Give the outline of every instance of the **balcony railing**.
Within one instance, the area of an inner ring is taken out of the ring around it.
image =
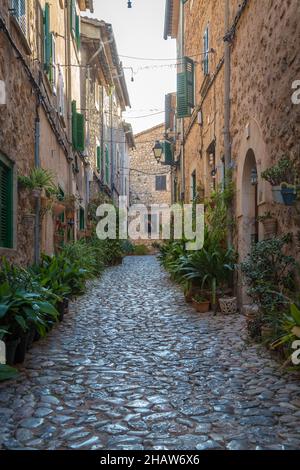
[[[27,0],[11,0],[10,5],[10,11],[11,13],[14,17],[19,25],[21,30],[26,37],[27,35]]]

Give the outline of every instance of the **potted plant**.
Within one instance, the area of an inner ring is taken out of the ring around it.
[[[297,198],[297,189],[295,184],[281,183],[281,193],[283,201],[286,206],[292,206],[294,205]]]
[[[192,300],[193,306],[195,307],[196,311],[200,313],[204,313],[209,312],[210,308],[210,301],[201,295],[196,295]]]
[[[275,237],[277,234],[278,223],[277,220],[274,215],[269,210],[268,212],[261,216],[259,216],[257,220],[263,224],[264,230],[264,238],[267,239]]]
[[[27,348],[30,332],[32,325],[43,337],[46,333],[46,320],[45,316],[48,315],[56,321],[58,313],[56,309],[39,293],[29,292],[23,289],[14,289],[7,282],[3,282],[0,286],[0,328],[6,332],[3,338],[7,346],[7,351],[10,356],[9,360],[11,364],[15,361],[18,362],[23,362]]]
[[[214,313],[217,311],[217,291],[218,287],[222,287],[229,282],[229,278],[235,267],[236,254],[233,249],[224,249],[213,242],[211,245],[187,256],[184,267],[182,269],[185,274],[186,279],[200,282],[201,289],[209,288],[211,293],[211,302]]]
[[[283,194],[282,192],[281,183],[285,182],[289,183],[293,183],[295,179],[296,175],[295,164],[290,158],[286,156],[282,156],[276,165],[274,165],[263,172],[262,171],[261,177],[270,183],[272,187],[273,199],[276,203],[284,204]]]
[[[57,192],[57,188],[55,187],[54,180],[54,174],[49,170],[44,169],[39,167],[34,167],[28,176],[19,175],[18,180],[20,186],[30,189],[31,193],[34,198],[38,198],[42,196],[42,194],[53,194],[53,192]]]

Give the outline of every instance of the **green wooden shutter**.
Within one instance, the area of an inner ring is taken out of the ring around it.
[[[72,101],[72,138],[73,148],[76,149],[77,149],[77,120],[76,101]]]
[[[70,17],[71,25],[70,23],[71,31],[74,37],[76,37],[76,7],[75,0],[71,0],[70,9]]]
[[[109,162],[110,164],[109,157],[109,152],[108,147],[106,144],[105,151],[105,181],[107,185],[109,185],[110,179],[109,171],[110,167]]]
[[[185,117],[189,115],[189,112],[187,104],[187,95],[186,80],[186,76],[185,72],[182,72],[177,74],[177,118],[181,118]]]
[[[194,100],[194,62],[191,58],[185,57],[185,69],[187,84],[187,103],[188,107],[193,108],[194,108],[195,105]]]
[[[13,178],[12,169],[0,161],[0,246],[7,248],[12,248],[13,244]]]
[[[101,171],[101,146],[97,146],[97,169],[100,174]]]
[[[171,119],[171,106],[172,94],[169,94],[165,95],[165,129],[167,130],[172,128]]]
[[[80,49],[80,16],[76,14],[75,21],[75,36],[76,40],[77,48]]]
[[[193,108],[195,104],[194,103],[194,61],[187,57],[183,57],[183,67],[184,71],[177,74],[177,117],[182,118],[191,115],[191,108]]]
[[[52,38],[50,32],[50,7],[49,3],[45,3],[44,18],[44,68],[47,73],[49,73],[50,68],[51,56]]]
[[[164,159],[164,164],[168,165],[172,165],[173,161],[173,155],[172,146],[170,142],[166,141],[164,141],[163,144],[163,149],[165,158]]]
[[[80,230],[84,230],[85,228],[85,212],[83,208],[81,207],[80,206],[79,215],[79,226]]]
[[[77,144],[76,149],[79,151],[83,152],[85,148],[85,124],[84,115],[79,113],[77,113],[77,119],[76,117],[77,127]]]
[[[72,101],[72,138],[73,148],[76,150],[83,152],[85,148],[85,124],[84,115],[80,113],[77,113],[77,106],[76,101]]]

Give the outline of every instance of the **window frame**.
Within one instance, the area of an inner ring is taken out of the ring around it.
[[[158,191],[163,192],[167,191],[167,176],[165,175],[155,175],[155,191]],[[162,184],[163,180],[165,184]],[[160,181],[160,184],[157,183]]]

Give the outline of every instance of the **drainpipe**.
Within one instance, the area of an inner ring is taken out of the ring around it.
[[[181,193],[183,197],[183,200],[185,200],[185,149],[184,134],[185,130],[184,125],[184,118],[181,118],[181,181]],[[184,43],[185,45],[184,36],[185,31],[184,28],[184,2],[180,2],[180,6],[181,28],[181,38],[180,57],[184,57]]]
[[[226,173],[231,167],[231,147],[230,124],[231,100],[230,101],[231,85],[231,46],[230,39],[226,37],[224,48],[224,147],[225,169]],[[225,13],[224,17],[225,21],[225,36],[228,33],[230,25],[230,4],[229,0],[225,0]],[[227,241],[228,247],[231,247],[233,243],[233,237],[231,229],[227,231]],[[228,220],[231,220],[232,216],[232,208],[230,207],[228,211]]]
[[[113,152],[114,154],[113,135],[113,97],[111,92],[110,101],[110,134],[111,146],[110,144],[111,154],[110,156],[111,160],[111,176],[110,187],[112,195],[112,199],[114,200],[114,157]]]
[[[34,239],[34,261],[37,266],[40,262],[40,217],[41,201],[40,197],[35,197],[35,216]],[[34,156],[34,161],[35,167],[40,167],[40,126],[39,109],[40,103],[38,102],[36,107],[35,130]]]
[[[72,98],[72,91],[71,87],[72,83],[71,78],[72,70],[71,66],[66,68],[67,92],[67,109],[68,131],[69,150],[68,187],[68,194],[72,196],[72,179],[73,177],[72,166],[72,110],[71,102]],[[71,63],[71,41],[72,41],[70,29],[71,20],[70,15],[70,2],[66,0],[65,5],[65,29],[66,33],[65,48],[65,63]]]

